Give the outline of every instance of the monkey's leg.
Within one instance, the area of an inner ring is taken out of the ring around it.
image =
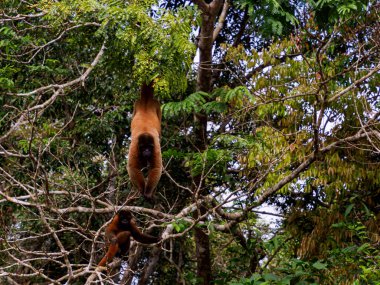
[[[127,169],[130,179],[132,183],[140,192],[142,195],[144,192],[145,184],[145,180],[143,175],[140,169],[138,168],[131,167],[127,167]]]
[[[149,174],[147,178],[147,181],[144,193],[144,196],[150,199],[151,197],[152,199],[154,189],[155,189],[160,179],[162,171],[162,168],[153,168],[149,170]]]
[[[115,241],[111,241],[107,252],[100,262],[99,262],[98,266],[104,266],[112,261],[113,257],[115,256],[119,249],[119,244],[116,239]]]
[[[120,251],[120,255],[121,257],[125,255],[129,251],[130,243],[131,232],[129,231],[122,231],[124,232],[120,232],[117,236],[117,240],[119,247]]]
[[[160,179],[162,172],[162,159],[160,150],[156,152],[155,153],[152,163],[151,162],[149,172],[148,174],[144,192],[144,196],[150,199],[152,198],[154,190],[156,187]]]
[[[144,192],[145,184],[145,180],[141,170],[142,167],[139,160],[137,139],[136,138],[132,138],[132,140],[129,151],[128,158],[127,170],[131,181],[134,187],[138,188],[138,189],[142,195]]]
[[[130,244],[130,239],[131,233],[128,231],[125,231],[118,233],[115,239],[111,240],[108,251],[99,263],[98,266],[104,266],[112,261],[115,255],[117,255],[119,251],[121,256],[126,254],[126,252],[128,252]]]

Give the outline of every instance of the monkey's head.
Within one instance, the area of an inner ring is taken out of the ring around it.
[[[122,210],[118,212],[119,220],[119,225],[121,228],[126,227],[130,225],[130,222],[133,216],[132,215],[130,211],[126,210]]]
[[[153,156],[154,142],[153,136],[152,136],[149,134],[143,134],[139,136],[138,141],[138,149],[140,158],[141,158],[146,161],[149,161],[152,157]]]

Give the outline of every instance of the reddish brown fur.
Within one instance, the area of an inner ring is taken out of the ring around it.
[[[131,124],[131,136],[132,138],[129,151],[128,162],[127,168],[132,184],[148,199],[152,198],[154,190],[156,187],[160,179],[162,171],[162,160],[160,143],[161,129],[161,113],[160,104],[153,96],[153,82],[151,82],[149,86],[145,85],[142,86],[140,99],[135,103],[133,116]],[[141,169],[146,166],[139,157],[138,142],[138,137],[143,134],[147,134],[151,136],[154,142],[153,157],[149,163],[148,174],[145,180]]]
[[[120,212],[116,214],[111,222],[106,229],[106,233],[105,234],[107,242],[109,245],[108,251],[99,263],[98,266],[105,266],[106,264],[111,262],[115,255],[119,254],[121,256],[125,255],[129,251],[130,241],[131,236],[136,240],[142,243],[150,244],[158,242],[159,238],[148,235],[141,232],[136,225],[130,212],[125,210],[121,210]],[[128,224],[122,224],[120,220],[128,221]]]

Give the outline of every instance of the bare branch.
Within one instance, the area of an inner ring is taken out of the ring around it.
[[[225,20],[227,16],[227,12],[229,7],[229,1],[227,0],[224,2],[223,9],[217,23],[213,33],[213,40],[214,42],[221,31],[223,27]]]
[[[364,81],[372,76],[379,71],[380,71],[380,62],[379,62],[376,67],[375,67],[369,72],[364,76],[359,79],[358,79],[351,84],[351,85],[337,93],[333,95],[328,100],[329,104],[330,103],[334,101],[348,92],[355,88]]]
[[[9,94],[7,95],[25,96],[29,96],[55,89],[52,96],[47,100],[44,103],[30,107],[23,111],[19,117],[16,123],[9,129],[7,133],[0,137],[0,143],[2,143],[6,138],[23,124],[25,124],[27,114],[35,110],[43,109],[54,103],[58,96],[63,93],[65,89],[69,87],[79,83],[83,83],[87,78],[90,73],[98,63],[104,53],[105,47],[105,41],[104,41],[98,53],[93,61],[83,74],[79,77],[69,82],[62,84],[54,84],[47,86],[41,87],[30,92],[26,93]]]

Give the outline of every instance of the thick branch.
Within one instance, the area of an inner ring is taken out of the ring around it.
[[[223,27],[225,20],[227,16],[227,12],[229,7],[229,1],[225,1],[223,7],[223,9],[220,16],[219,15],[218,23],[217,23],[213,33],[213,42],[214,42],[221,31]]]
[[[255,208],[262,204],[266,201],[268,197],[274,194],[284,186],[291,181],[296,178],[299,174],[307,169],[307,168],[316,160],[317,156],[314,152],[290,174],[282,179],[276,184],[272,187],[268,189],[261,194],[253,204],[245,209],[241,212],[237,213],[222,213],[220,209],[217,213],[232,221],[228,223],[223,225],[215,225],[215,229],[219,231],[226,231],[231,229],[235,225],[244,219],[245,215],[254,208]],[[321,158],[322,155],[327,152],[342,144],[356,141],[360,139],[366,138],[368,135],[372,136],[376,135],[376,131],[364,132],[361,130],[354,135],[337,141],[327,146],[320,149],[318,154],[318,158]]]
[[[200,10],[204,12],[208,12],[210,7],[209,6],[204,0],[193,0],[193,3],[197,5]]]
[[[371,71],[361,78],[352,83],[352,84],[343,90],[334,95],[330,98],[329,97],[328,102],[332,102],[343,95],[355,88],[364,81],[369,78],[380,70],[380,62],[379,62],[376,67],[371,70]]]
[[[88,76],[90,73],[98,63],[103,55],[105,50],[105,41],[104,41],[98,53],[90,65],[84,73],[79,77],[69,82],[62,84],[53,84],[46,86],[41,87],[30,92],[26,93],[20,93],[14,94],[10,93],[9,95],[25,96],[28,96],[44,92],[45,91],[53,89],[61,89],[63,90],[71,86],[84,81]],[[36,106],[35,105],[34,109],[38,107]]]
[[[271,63],[267,63],[265,64],[263,63],[250,71],[245,77],[245,81],[249,81],[253,75],[260,72],[267,67],[271,66],[273,64]],[[298,56],[302,54],[298,53],[295,53],[297,54],[288,54],[280,57],[276,57],[276,58],[280,63],[284,63],[285,62],[287,58],[293,58]]]

